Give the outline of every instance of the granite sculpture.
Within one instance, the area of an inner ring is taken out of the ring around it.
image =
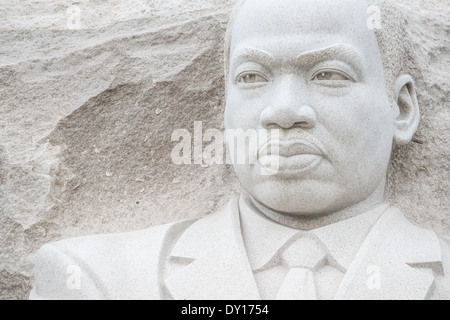
[[[275,174],[261,174],[262,159],[256,164],[235,164],[234,168],[243,190],[240,197],[218,212],[198,220],[178,222],[130,233],[91,236],[66,240],[43,246],[36,256],[35,284],[30,299],[383,299],[450,299],[450,241],[434,233],[411,224],[399,210],[384,202],[386,179],[393,145],[410,143],[419,124],[420,113],[414,80],[407,71],[414,59],[404,31],[395,22],[383,21],[379,29],[368,23],[368,5],[377,5],[387,18],[396,11],[389,1],[330,0],[247,0],[239,3],[231,17],[225,44],[226,104],[225,123],[226,129],[253,129],[278,130],[280,137],[267,143],[278,148],[278,153],[265,155],[270,159],[276,158],[279,165]]]

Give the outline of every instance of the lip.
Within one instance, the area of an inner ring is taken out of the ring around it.
[[[326,154],[322,147],[314,143],[305,140],[295,139],[285,141],[281,140],[272,140],[268,141],[260,148],[259,152],[259,156],[263,157],[267,155],[275,155],[287,158],[302,155],[314,155],[324,157],[326,156]]]
[[[309,141],[294,139],[285,141],[281,140],[272,140],[263,145],[259,153],[259,161],[263,168],[276,168],[275,173],[285,175],[304,175],[315,170],[326,156],[324,149],[320,146]]]
[[[287,157],[272,155],[265,156],[260,158],[259,161],[260,165],[264,168],[270,168],[273,173],[278,174],[305,174],[314,170],[319,166],[323,159],[323,157],[318,155],[306,154],[301,154],[299,155]]]

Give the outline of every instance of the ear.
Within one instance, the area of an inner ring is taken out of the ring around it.
[[[415,83],[411,76],[407,75],[402,75],[395,81],[393,94],[394,102],[394,142],[401,145],[409,143],[413,137],[418,127],[420,120],[420,112],[417,99]]]

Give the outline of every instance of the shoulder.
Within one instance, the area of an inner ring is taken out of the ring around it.
[[[436,276],[436,295],[432,298],[446,300],[450,299],[450,237],[439,235],[439,240],[441,249],[442,261],[442,272]]]
[[[161,294],[158,284],[158,268],[160,259],[165,255],[165,249],[169,247],[172,240],[177,238],[179,233],[193,222],[185,221],[155,227],[135,232],[116,234],[98,235],[69,239],[45,245],[36,253],[34,270],[35,286],[30,295],[30,299],[159,299]]]
[[[398,208],[390,207],[380,220],[384,219],[382,225],[382,233],[378,236],[388,241],[386,244],[395,243],[396,252],[396,257],[417,270],[433,276],[435,289],[431,295],[431,299],[450,299],[450,238],[439,235],[435,232],[417,225],[408,220]],[[390,247],[385,246],[386,250]]]

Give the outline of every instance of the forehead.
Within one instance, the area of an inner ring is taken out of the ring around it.
[[[253,47],[284,56],[293,52],[297,54],[304,52],[323,48],[331,45],[345,43],[353,46],[366,57],[375,58],[370,55],[379,55],[379,48],[374,31],[366,27],[369,16],[367,12],[367,3],[363,0],[247,0],[239,10],[233,25],[231,47],[231,57],[234,50],[241,47]]]

